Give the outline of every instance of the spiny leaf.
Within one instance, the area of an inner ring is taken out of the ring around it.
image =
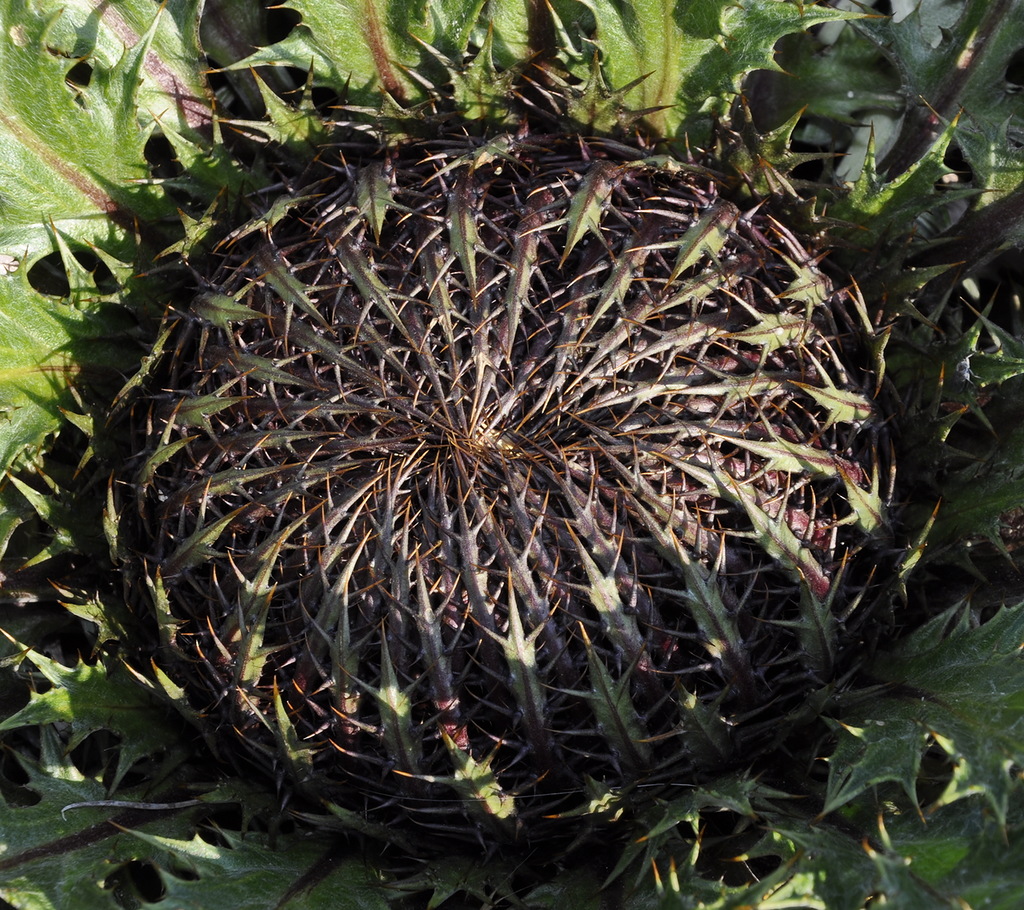
[[[849,231],[850,240],[861,249],[875,250],[882,241],[896,231],[901,231],[916,218],[938,204],[932,190],[950,170],[944,163],[944,155],[955,134],[955,125],[950,124],[935,139],[934,143],[921,158],[917,159],[905,170],[893,178],[888,177],[877,161],[874,138],[869,144],[863,169],[855,181],[830,209],[830,215],[849,222],[853,226]]]
[[[581,84],[594,86],[594,46],[598,50],[605,104],[643,112],[645,125],[659,135],[675,137],[689,130],[692,139],[706,136],[709,115],[724,115],[744,76],[756,69],[777,69],[773,49],[780,38],[825,22],[856,18],[860,15],[796,0],[769,3],[702,0],[681,6],[674,0],[645,0],[627,5],[607,0],[561,0],[547,14],[508,0],[449,0],[431,5],[429,15],[399,0],[348,1],[328,6],[302,7],[303,22],[286,38],[234,66],[285,65],[312,69],[317,78],[338,90],[347,89],[354,103],[376,106],[385,93],[402,103],[415,102],[448,78],[446,61],[463,59],[474,29],[478,27],[487,61],[492,55],[486,38],[488,25],[494,37],[493,59],[499,67],[514,67],[537,54],[550,54],[557,46],[562,52],[561,62]],[[476,93],[462,90],[457,99],[472,111],[481,108]],[[595,116],[599,124],[616,124],[615,113]],[[490,111],[497,108],[489,95],[483,106]],[[406,73],[414,73],[428,88],[417,85]],[[582,42],[573,33],[573,25],[584,30]]]
[[[381,657],[381,686],[371,693],[377,701],[381,718],[382,734],[389,746],[389,754],[395,758],[402,773],[416,774],[422,764],[422,748],[412,716],[412,703],[409,695],[400,688],[386,639],[382,638],[380,647]]]
[[[41,764],[22,757],[17,760],[28,777],[22,797],[34,797],[25,804],[7,803],[4,808],[3,853],[0,857],[0,899],[17,910],[58,910],[71,906],[85,910],[119,910],[115,887],[118,869],[134,861],[161,861],[154,852],[143,847],[117,825],[151,826],[172,836],[188,836],[194,829],[192,819],[195,810],[164,811],[99,808],[63,809],[78,804],[104,800],[109,795],[100,781],[81,776],[67,757]],[[40,735],[50,754],[60,750],[45,727]],[[144,806],[148,795],[121,791],[120,796],[137,798]]]
[[[679,249],[669,282],[673,282],[684,272],[708,258],[713,260],[717,258],[740,215],[738,208],[725,199],[714,204],[693,223],[678,242]]]
[[[847,804],[870,787],[889,781],[897,781],[912,800],[916,798],[915,789],[917,776],[927,735],[913,717],[887,715],[885,719],[865,718],[859,721],[862,727],[830,720],[832,727],[842,733],[836,751],[829,757],[830,773],[824,811],[828,813]]]
[[[1019,115],[1019,108],[1005,79],[1005,73],[1024,36],[1021,14],[1024,10],[1020,0],[971,0],[956,4],[935,0],[925,0],[907,8],[906,15],[865,19],[859,25],[883,46],[900,73],[903,94],[909,101],[884,169],[898,176],[923,156],[946,124],[953,121],[963,109],[975,123],[996,125]],[[1019,155],[1005,147],[1000,154],[1018,159],[1017,174],[1019,170]],[[977,165],[988,176],[992,174],[979,155]]]
[[[53,687],[42,693],[33,693],[27,706],[0,722],[0,732],[32,725],[63,723],[70,724],[71,734],[68,749],[72,749],[95,731],[107,730],[122,738],[112,790],[138,759],[176,743],[179,733],[173,724],[159,720],[154,715],[154,703],[146,693],[120,673],[110,673],[100,664],[90,666],[84,663],[68,668],[34,650],[25,648],[24,656]]]
[[[860,15],[804,2],[733,2],[729,0],[694,0],[683,5],[671,0],[643,0],[625,5],[609,0],[587,0],[596,22],[596,41],[601,50],[609,83],[614,89],[634,82],[636,86],[624,100],[635,109],[657,109],[644,119],[661,136],[677,136],[689,131],[691,140],[702,135],[707,128],[699,120],[725,113],[744,76],[756,69],[778,69],[773,55],[777,41],[786,34],[805,31],[824,22],[855,18]]]
[[[992,908],[996,910],[1014,910],[1024,889],[1024,875],[1019,860],[1024,830],[1024,788],[1016,786],[1009,814],[1009,825],[1004,828],[978,806],[978,800],[964,800],[931,812],[924,818],[913,812],[894,813],[885,818],[882,834],[886,847],[906,860],[904,864],[914,876],[928,886],[927,896],[934,900],[949,900],[958,910],[964,906]]]
[[[471,184],[466,181],[460,181],[458,186],[450,196],[448,211],[450,222],[450,233],[453,250],[462,266],[471,294],[475,297],[479,292],[477,278],[476,255],[477,238],[476,223],[477,219]]]
[[[387,210],[395,204],[390,181],[387,176],[386,166],[382,161],[369,165],[361,170],[357,179],[357,204],[359,209],[369,222],[374,232],[375,239],[379,242],[381,230]]]
[[[213,845],[196,834],[189,840],[132,829],[128,833],[163,860],[161,878],[165,891],[160,900],[149,905],[158,910],[237,910],[241,906],[253,905],[281,910],[387,910],[389,903],[378,876],[369,865],[356,857],[344,858],[325,848],[323,842],[297,839],[287,844],[272,845],[266,839],[253,835],[244,836],[221,830],[224,845]]]
[[[151,177],[143,146],[159,115],[173,124],[180,114],[184,130],[189,116],[211,119],[198,68],[198,48],[183,46],[183,35],[159,24],[160,15],[152,5],[135,1],[109,8],[99,15],[90,5],[81,2],[26,5],[6,0],[0,6],[0,30],[6,37],[4,53],[0,57],[0,182],[3,192],[3,222],[0,228],[0,250],[16,251],[30,262],[51,249],[48,224],[78,242],[93,244],[129,262],[134,249],[133,214],[152,222],[175,212],[174,204]],[[87,85],[65,83],[75,59],[86,59],[91,72]],[[157,35],[164,55],[177,58],[187,76],[166,66],[154,66]],[[191,115],[184,113],[181,101],[191,96],[195,103]],[[181,11],[194,14],[197,4],[187,3]],[[32,92],[23,91],[26,78],[31,80]]]
[[[423,99],[425,93],[421,85],[408,74],[416,73],[418,80],[445,80],[445,68],[425,49],[429,46],[448,58],[461,60],[466,50],[471,30],[477,25],[483,0],[442,0],[427,7],[398,0],[343,0],[337,3],[301,5],[301,24],[280,42],[261,49],[231,67],[238,70],[261,65],[286,65],[312,71],[318,82],[346,92],[352,102],[377,108],[384,93],[403,104]]]
[[[550,733],[547,728],[546,711],[547,696],[538,665],[536,640],[543,631],[543,625],[538,625],[526,634],[518,602],[511,584],[509,588],[508,623],[508,633],[501,643],[511,671],[512,688],[518,705],[523,714],[522,722],[527,731],[534,749],[543,757],[550,753]]]
[[[908,739],[918,742],[924,731],[933,735],[958,769],[951,783],[936,805],[944,805],[973,793],[981,793],[1001,823],[1005,825],[1013,782],[1011,766],[1024,764],[1024,663],[1021,659],[1021,643],[1024,639],[1024,606],[1007,607],[982,626],[971,628],[967,614],[949,637],[935,641],[931,625],[905,639],[897,648],[875,661],[871,669],[874,676],[900,687],[891,695],[872,699],[871,703],[844,714],[838,756],[830,769],[828,805],[834,809],[871,785],[890,779],[909,789],[915,775],[920,753],[906,744]],[[894,754],[893,739],[904,742]],[[948,617],[940,616],[932,625],[948,622]]]

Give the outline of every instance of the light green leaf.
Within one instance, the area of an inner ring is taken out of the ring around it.
[[[72,306],[41,294],[30,286],[22,266],[13,274],[0,276],[0,472],[9,469],[23,453],[33,454],[65,421],[60,407],[71,403],[65,390],[81,376],[130,365],[131,345],[116,344],[110,336],[122,328],[122,320],[114,311],[95,304]]]
[[[588,233],[592,233],[600,242],[602,238],[600,226],[603,211],[608,198],[621,176],[621,168],[610,162],[599,161],[590,168],[574,196],[566,217],[567,223],[567,235],[560,265],[564,264],[569,255],[579,241]]]
[[[614,679],[602,660],[585,637],[590,675],[591,691],[584,693],[594,714],[598,728],[613,748],[624,765],[631,768],[643,768],[650,760],[651,749],[643,722],[629,696],[630,679],[628,673],[618,680]],[[586,635],[581,626],[581,634]]]
[[[301,23],[282,41],[261,49],[232,67],[238,70],[261,64],[292,66],[312,71],[316,81],[343,90],[354,103],[379,106],[384,92],[402,103],[422,99],[424,91],[408,73],[413,70],[420,77],[443,82],[446,71],[424,47],[424,42],[451,59],[460,59],[466,50],[471,30],[477,26],[483,0],[437,0],[428,4],[422,0],[341,0],[331,3],[284,3],[301,14]]]
[[[886,834],[892,849],[910,860],[909,870],[932,888],[934,892],[955,900],[954,906],[984,907],[988,910],[1016,910],[1024,890],[1024,873],[1020,861],[1024,835],[1024,791],[1019,785],[1015,790],[1009,827],[1004,829],[973,800],[961,801],[932,813],[923,819],[914,813],[904,813],[886,820]]]
[[[753,0],[692,0],[683,4],[673,0],[638,0],[629,4],[608,0],[586,0],[597,24],[596,39],[611,88],[620,88],[639,79],[638,85],[624,99],[632,109],[661,108],[644,118],[661,135],[676,137],[687,131],[691,138],[705,134],[710,117],[725,114],[738,93],[743,77],[757,69],[777,70],[774,56],[776,43],[786,34],[805,31],[820,23],[859,17],[858,13],[837,10],[807,2],[757,2]]]
[[[582,82],[593,81],[591,69],[596,50],[607,87],[602,96],[617,103],[616,93],[625,89],[622,102],[631,110],[648,112],[645,121],[654,132],[675,138],[688,129],[693,137],[706,135],[710,116],[724,113],[738,92],[744,76],[755,69],[777,69],[773,52],[780,37],[825,22],[855,18],[861,15],[797,0],[774,0],[770,3],[726,0],[639,0],[627,4],[611,0],[562,0],[534,9],[515,0],[447,0],[431,3],[396,0],[347,0],[329,4],[293,4],[303,20],[288,36],[234,66],[287,65],[312,70],[317,81],[347,92],[353,102],[378,108],[384,93],[404,103],[422,99],[424,93],[408,73],[437,85],[450,78],[435,56],[424,51],[424,42],[451,60],[461,60],[473,36],[501,67],[516,66],[557,45],[564,50],[562,62]],[[491,31],[493,49],[484,36]]]
[[[135,215],[150,223],[175,212],[175,206],[152,176],[143,149],[158,120],[187,131],[212,119],[200,73],[194,21],[198,3],[173,4],[184,19],[160,16],[159,8],[140,0],[97,8],[85,2],[27,4],[5,0],[0,3],[0,32],[4,37],[0,58],[0,249],[29,264],[53,248],[52,230],[130,262],[135,244]]]
[[[515,797],[503,790],[491,765],[493,756],[477,759],[467,750],[461,749],[444,730],[441,735],[451,758],[454,771],[453,777],[444,781],[450,784],[463,799],[468,800],[478,815],[488,822],[492,819],[503,827],[516,815]]]

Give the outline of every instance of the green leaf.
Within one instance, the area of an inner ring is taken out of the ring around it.
[[[910,860],[909,869],[939,894],[956,901],[953,906],[985,907],[994,910],[1016,910],[1024,887],[1024,874],[1020,862],[1021,851],[1024,846],[1024,791],[1017,785],[1012,806],[1012,823],[1005,829],[986,813],[979,811],[976,800],[962,801],[930,814],[924,820],[914,813],[906,813],[886,819],[886,835],[892,849]]]
[[[896,178],[890,189],[895,190],[905,175],[917,174],[911,179],[917,193],[906,187],[892,194],[889,188],[876,185],[879,194],[872,201],[862,197],[870,209],[885,205],[885,221],[892,221],[899,209],[917,205],[921,214],[929,210],[923,203],[931,196],[934,210],[927,217],[933,221],[949,221],[948,202],[966,193],[972,197],[968,215],[957,226],[957,240],[942,245],[925,260],[926,264],[964,261],[976,268],[990,254],[1024,242],[1024,152],[1020,143],[1024,103],[1008,75],[1024,39],[1024,3],[1021,0],[926,0],[898,11],[893,17],[876,17],[858,24],[883,50],[898,71],[906,106],[877,172]],[[942,176],[941,155],[952,137],[968,162],[970,186],[931,192],[924,181]]]
[[[451,778],[432,778],[449,784],[464,800],[468,801],[483,822],[492,821],[505,830],[516,814],[515,797],[503,790],[491,765],[494,755],[489,755],[483,759],[477,759],[467,750],[461,749],[446,732],[442,732],[442,737],[451,758],[454,772]]]
[[[863,170],[830,210],[830,214],[854,225],[850,232],[851,241],[866,249],[873,249],[893,233],[900,234],[919,216],[940,204],[933,189],[950,170],[944,163],[944,156],[954,136],[954,127],[950,125],[936,137],[932,145],[899,174],[891,179],[877,160],[874,138],[868,144]]]
[[[174,746],[180,735],[179,726],[161,717],[153,699],[122,672],[110,673],[101,663],[94,666],[81,663],[70,669],[34,650],[26,649],[23,656],[51,686],[46,692],[33,692],[26,706],[0,723],[0,732],[31,726],[56,723],[68,724],[70,731],[68,750],[73,749],[92,733],[103,729],[116,734],[121,740],[111,789],[115,789],[120,780],[136,761],[156,751]]]
[[[578,242],[588,233],[592,233],[599,241],[603,240],[600,225],[603,212],[608,198],[621,176],[621,167],[609,162],[599,161],[589,169],[573,199],[566,217],[567,223],[567,237],[560,264],[562,266]]]
[[[692,0],[683,4],[673,0],[641,0],[624,4],[613,0],[587,0],[597,25],[596,42],[602,55],[607,78],[613,89],[640,80],[624,101],[636,110],[658,109],[644,119],[659,135],[675,137],[687,132],[691,138],[704,137],[710,117],[725,114],[739,92],[743,77],[757,69],[778,70],[774,57],[776,43],[786,34],[805,31],[821,23],[859,17],[859,13],[836,10],[806,2],[756,2],[752,0]]]
[[[145,810],[84,808],[62,811],[65,807],[106,798],[105,787],[98,781],[83,777],[66,758],[42,766],[20,757],[19,762],[28,778],[23,788],[26,797],[23,804],[7,804],[3,813],[3,831],[0,837],[0,898],[16,910],[60,910],[69,906],[86,910],[117,910],[125,905],[119,903],[116,885],[118,869],[141,859],[148,859],[153,851],[139,850],[136,840],[119,829],[118,824],[155,825],[173,835],[181,836],[190,829],[187,813]],[[52,736],[44,731],[44,741]]]
[[[185,131],[209,122],[212,117],[202,80],[194,26],[197,3],[174,4],[180,19],[162,16],[152,4],[137,0],[98,9],[83,0],[26,4],[7,0],[0,1],[0,31],[5,37],[0,59],[0,249],[29,264],[53,248],[52,231],[130,262],[135,244],[135,215],[149,223],[175,213],[175,206],[152,176],[143,149],[158,120]]]
[[[318,910],[384,910],[390,903],[371,862],[321,839],[292,834],[272,837],[255,832],[242,833],[226,830],[209,817],[215,805],[226,803],[267,804],[265,795],[236,783],[189,800],[169,791],[167,802],[153,792],[124,791],[116,801],[107,800],[104,785],[79,773],[53,742],[45,750],[52,756],[42,764],[18,759],[27,777],[22,804],[5,799],[0,847],[0,899],[15,910],[115,910],[143,906],[167,910]],[[153,873],[160,895],[139,892],[133,872],[140,867]],[[6,797],[11,791],[8,780],[0,778]],[[43,730],[44,745],[53,737]],[[205,834],[196,833],[201,822]]]
[[[165,857],[160,879],[165,890],[161,900],[147,905],[156,910],[237,910],[241,907],[266,908],[270,910],[384,910],[389,906],[385,891],[370,865],[355,856],[346,857],[333,846],[316,839],[293,838],[286,844],[273,845],[265,838],[251,835],[244,837],[222,830],[223,844],[212,844],[197,835],[188,840],[133,830],[134,837]]]
[[[628,4],[610,0],[558,0],[546,11],[512,0],[446,0],[430,3],[401,0],[347,0],[329,4],[294,4],[303,21],[286,38],[235,64],[236,69],[256,65],[287,65],[312,70],[315,81],[346,92],[352,102],[378,108],[385,94],[405,104],[422,99],[424,91],[409,74],[438,86],[452,78],[436,56],[423,50],[428,45],[450,60],[461,61],[474,34],[499,65],[513,68],[558,45],[573,76],[591,85],[595,47],[607,86],[601,97],[644,114],[648,127],[662,136],[706,137],[710,116],[724,114],[739,91],[743,77],[755,69],[777,69],[773,52],[780,37],[826,22],[855,18],[861,15],[796,0],[775,0],[771,3],[725,0],[637,0]]]
[[[897,175],[925,153],[945,124],[952,122],[963,109],[974,122],[997,124],[1022,114],[1022,105],[1005,78],[1007,67],[1024,40],[1024,4],[1019,0],[966,0],[954,3],[947,0],[921,0],[890,18],[876,17],[858,23],[882,46],[900,74],[903,94],[909,103],[885,166]],[[1004,149],[1002,155],[1011,155],[1010,149]]]
[[[121,317],[112,309],[96,304],[72,306],[44,295],[32,288],[23,267],[13,274],[0,276],[0,472],[10,469],[23,453],[34,454],[48,437],[66,421],[60,406],[72,404],[66,389],[79,379],[130,366],[133,346],[114,342],[113,336],[124,328]]]
[[[160,124],[195,141],[212,117],[202,72],[197,36],[198,0],[174,4],[163,12],[147,0],[132,0],[99,8],[87,1],[24,3],[0,0],[0,176],[0,473],[8,470],[24,455],[33,456],[63,422],[60,407],[69,404],[65,389],[98,368],[130,369],[132,350],[121,339],[106,341],[126,328],[100,308],[102,297],[93,275],[75,258],[87,253],[111,269],[116,280],[130,282],[139,239],[163,242],[159,220],[176,216],[176,204],[153,177],[145,152],[146,142]],[[69,284],[66,299],[40,292],[32,270],[42,256],[58,251],[58,269]],[[0,546],[5,545],[15,516],[28,514],[23,500],[11,490],[3,491],[4,527],[0,528]]]
[[[409,74],[444,82],[445,70],[423,46],[428,45],[451,59],[462,59],[472,29],[477,25],[483,0],[436,0],[428,4],[421,0],[341,0],[330,3],[283,3],[301,14],[301,23],[283,40],[258,50],[251,56],[231,66],[238,70],[260,65],[293,66],[312,73],[315,81],[345,91],[351,102],[379,107],[385,93],[401,103],[422,99],[424,91]]]
[[[876,660],[870,669],[875,678],[897,687],[892,694],[875,698],[843,714],[843,731],[830,767],[827,807],[834,810],[871,786],[886,780],[897,781],[910,793],[920,760],[920,742],[927,733],[947,752],[955,767],[953,778],[935,805],[942,806],[972,794],[982,794],[1001,824],[1005,824],[1014,777],[1011,768],[1024,765],[1024,666],[1021,656],[1021,643],[1024,639],[1024,605],[1004,609],[980,627],[970,627],[966,617],[947,638],[935,641],[933,625],[925,627]]]
[[[880,700],[884,719],[862,718],[857,726],[830,720],[830,724],[841,733],[835,752],[829,758],[830,772],[824,812],[829,813],[845,805],[871,787],[890,781],[898,782],[911,799],[915,799],[915,785],[928,734],[912,712],[900,713],[884,700]]]
[[[591,691],[582,693],[591,706],[598,727],[624,765],[631,768],[644,768],[650,759],[650,747],[647,733],[642,720],[629,696],[630,678],[625,674],[619,680],[614,679],[599,655],[595,651],[582,625],[580,631],[586,646],[590,675]]]

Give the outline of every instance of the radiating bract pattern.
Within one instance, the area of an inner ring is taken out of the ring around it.
[[[809,693],[849,670],[867,629],[885,627],[888,605],[875,595],[872,568],[886,548],[890,458],[862,305],[852,287],[836,288],[803,245],[765,210],[742,211],[720,196],[714,174],[697,164],[667,163],[625,145],[535,136],[478,141],[452,136],[375,156],[355,146],[324,152],[319,178],[234,237],[192,312],[170,316],[163,359],[133,417],[145,455],[135,464],[141,545],[172,668],[199,709],[236,734],[244,755],[313,793],[382,822],[408,814],[439,830],[503,839],[540,830],[608,788],[686,782],[754,756]]]

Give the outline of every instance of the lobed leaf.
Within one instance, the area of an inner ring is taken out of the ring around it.
[[[0,62],[0,183],[3,194],[0,247],[27,266],[52,249],[52,230],[130,262],[133,256],[135,215],[150,223],[175,213],[175,206],[152,176],[144,152],[146,140],[161,119],[178,130],[188,131],[212,118],[199,64],[200,57],[193,27],[182,26],[195,18],[198,3],[176,4],[179,19],[161,16],[150,3],[134,0],[96,11],[90,2],[24,4],[6,0],[0,4],[0,29],[5,36]]]
[[[1000,823],[1005,825],[1014,782],[1012,767],[1024,765],[1024,664],[1021,658],[1021,643],[1024,639],[1024,606],[1006,607],[980,627],[971,627],[966,615],[952,634],[936,642],[932,626],[926,626],[876,661],[870,669],[875,677],[896,687],[892,693],[845,713],[839,743],[830,771],[827,807],[836,808],[882,780],[893,780],[909,790],[920,762],[920,743],[925,733],[933,736],[957,768],[952,780],[935,805],[942,806],[977,792],[988,802]],[[933,626],[949,620],[943,615]]]

